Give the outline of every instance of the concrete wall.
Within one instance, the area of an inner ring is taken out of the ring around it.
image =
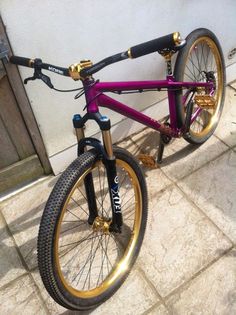
[[[16,55],[42,58],[44,61],[65,67],[82,59],[89,58],[95,62],[107,56],[124,50],[135,44],[161,36],[174,31],[180,31],[183,37],[195,28],[204,27],[211,29],[218,37],[222,45],[228,68],[229,80],[236,79],[236,58],[228,60],[228,52],[236,46],[236,0],[200,0],[196,1],[182,0],[171,1],[145,0],[112,1],[106,0],[65,0],[61,1],[55,0],[23,0],[0,0],[0,10],[13,50]],[[73,131],[71,120],[74,113],[81,113],[85,100],[74,101],[73,97],[75,93],[58,93],[50,90],[41,82],[31,82],[25,87],[37,121],[44,140],[49,157],[55,172],[59,171],[74,157],[76,140]],[[128,60],[111,66],[101,71],[98,77],[102,80],[131,80],[164,78],[165,71],[163,62],[158,54],[153,54],[136,60]],[[125,97],[120,99],[141,110],[147,108],[155,101],[163,99],[164,95],[147,94]],[[56,75],[50,73],[54,86],[60,88],[73,88],[81,85],[67,78]],[[116,140],[130,132],[137,130],[137,125],[125,122],[121,133],[121,128],[116,128]],[[124,118],[120,116],[103,110],[102,113],[108,114],[114,125]],[[23,78],[31,75],[32,71],[20,66],[20,71]],[[98,129],[95,125],[89,124],[87,128],[88,135],[94,134]],[[163,112],[162,108],[159,114],[159,118]]]

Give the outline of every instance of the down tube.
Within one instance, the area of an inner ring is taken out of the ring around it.
[[[107,96],[103,94],[98,97],[99,106],[108,108],[122,115],[138,122],[146,126],[156,130],[172,136],[176,136],[174,131],[162,124],[161,124],[156,120],[152,118],[151,118],[144,114],[112,98]]]

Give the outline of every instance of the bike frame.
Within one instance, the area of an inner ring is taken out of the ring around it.
[[[179,128],[180,124],[177,117],[176,102],[175,98],[177,89],[186,88],[189,90],[195,90],[200,87],[209,89],[211,91],[213,88],[213,82],[181,82],[175,81],[173,75],[168,75],[166,80],[148,81],[113,82],[99,82],[93,83],[88,79],[83,82],[85,90],[85,94],[87,105],[87,112],[91,114],[99,112],[99,107],[105,107],[155,130],[173,137],[181,137],[185,129],[183,125]],[[116,92],[120,93],[123,91],[131,91],[135,90],[139,91],[152,90],[158,90],[166,87],[168,97],[170,120],[170,127],[169,127],[150,117],[104,94],[104,92]],[[201,112],[201,107],[198,110],[194,112],[191,118],[191,124]],[[185,103],[187,97],[183,95],[183,103]]]
[[[214,88],[212,82],[179,82],[175,81],[173,75],[168,75],[165,81],[142,81],[120,82],[100,82],[93,79],[85,79],[83,82],[85,94],[87,113],[82,117],[79,115],[75,115],[73,121],[78,141],[78,155],[84,152],[87,146],[94,147],[102,159],[107,172],[108,184],[112,210],[112,221],[110,228],[112,231],[120,233],[122,224],[123,224],[119,192],[119,186],[116,168],[116,159],[113,153],[112,142],[110,130],[111,126],[110,121],[106,116],[102,116],[99,111],[99,107],[106,107],[122,115],[154,129],[170,137],[181,137],[187,130],[186,126],[191,124],[200,113],[201,109],[197,109],[194,113],[187,114],[190,120],[182,124],[178,121],[176,103],[176,91],[180,91],[183,88],[187,88],[187,91],[183,97],[183,105],[187,100],[190,92],[195,92],[198,87],[205,88],[211,92]],[[169,102],[170,125],[162,124],[158,121],[104,94],[106,92],[138,91],[153,90],[159,90],[163,88],[167,89],[168,100]],[[87,198],[90,202],[89,213],[89,218],[88,222],[93,223],[98,214],[97,208],[96,197],[94,191],[92,174],[88,174],[85,179],[85,186]],[[84,125],[89,118],[95,120],[98,124],[102,132],[103,146],[99,140],[92,138],[86,138],[84,135]],[[165,145],[161,143],[158,153],[158,159],[160,162]]]
[[[183,105],[187,100],[190,92],[195,92],[198,87],[205,88],[211,92],[214,88],[212,82],[179,82],[175,81],[173,75],[168,75],[166,80],[158,81],[141,81],[119,82],[100,82],[93,79],[85,79],[83,82],[86,100],[87,113],[82,117],[79,115],[75,115],[73,121],[78,141],[78,155],[84,152],[87,146],[94,147],[102,159],[107,172],[108,184],[112,210],[112,222],[110,226],[110,230],[120,233],[123,222],[121,208],[119,192],[119,186],[116,168],[116,159],[113,153],[112,141],[110,130],[111,126],[110,121],[106,116],[102,116],[99,111],[99,107],[105,107],[155,130],[159,131],[162,134],[170,137],[181,137],[187,130],[186,126],[191,124],[202,110],[198,108],[193,114],[188,112],[188,104],[186,111],[189,120],[182,123],[178,121],[176,103],[176,91],[180,91],[183,88],[187,88],[187,91],[183,97]],[[153,90],[159,90],[163,88],[167,89],[169,105],[170,121],[170,125],[162,123],[104,94],[106,92],[138,91]],[[93,223],[98,214],[92,175],[88,174],[85,179],[85,186],[87,198],[90,202],[89,207],[89,218],[88,222]],[[103,139],[103,146],[99,140],[92,138],[86,138],[84,135],[84,126],[88,119],[94,119],[98,124],[101,130]],[[161,143],[158,153],[158,160],[161,161],[165,144]],[[192,102],[190,97],[190,108]]]

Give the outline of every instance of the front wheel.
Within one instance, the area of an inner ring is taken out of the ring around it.
[[[196,119],[192,123],[189,132],[183,137],[189,142],[195,144],[200,144],[206,141],[213,133],[217,125],[223,109],[225,92],[225,65],[222,50],[218,40],[212,32],[206,29],[203,28],[195,30],[188,35],[186,39],[187,43],[185,47],[181,49],[177,57],[174,74],[176,81],[195,82],[211,82],[214,88],[210,91],[206,89],[198,89],[193,99],[193,118],[196,114]],[[178,120],[183,124],[184,124],[186,113],[186,105],[189,99],[187,93],[183,94],[183,90],[176,92],[176,99]]]
[[[100,304],[110,297],[123,283],[136,259],[143,240],[147,218],[147,191],[144,176],[138,164],[128,152],[119,148],[113,148],[116,159],[117,174],[119,179],[119,189],[123,219],[122,233],[110,232],[108,227],[111,221],[112,215],[106,170],[101,160],[96,152],[92,150],[83,154],[74,161],[61,176],[54,188],[49,198],[44,211],[40,226],[38,241],[38,261],[41,278],[49,294],[60,304],[69,309],[83,310],[92,308]],[[97,210],[96,224],[89,221],[89,200],[85,190],[84,179],[89,176],[92,178]]]

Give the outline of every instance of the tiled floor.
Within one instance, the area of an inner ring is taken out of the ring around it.
[[[197,149],[183,140],[175,140],[166,147],[164,161],[160,168],[152,170],[144,169],[149,190],[149,215],[147,229],[142,249],[136,264],[126,282],[112,298],[96,309],[87,313],[95,315],[104,314],[137,314],[162,315],[209,314],[229,315],[236,314],[236,150],[236,100],[235,91],[228,87],[224,111],[219,126],[211,139]],[[85,313],[68,311],[57,304],[50,298],[43,286],[37,269],[36,244],[39,222],[47,198],[55,182],[55,178],[49,177],[42,181],[0,203],[0,314],[59,314],[64,315]],[[129,138],[121,144],[136,156],[139,152],[153,154],[159,135],[148,129]]]

